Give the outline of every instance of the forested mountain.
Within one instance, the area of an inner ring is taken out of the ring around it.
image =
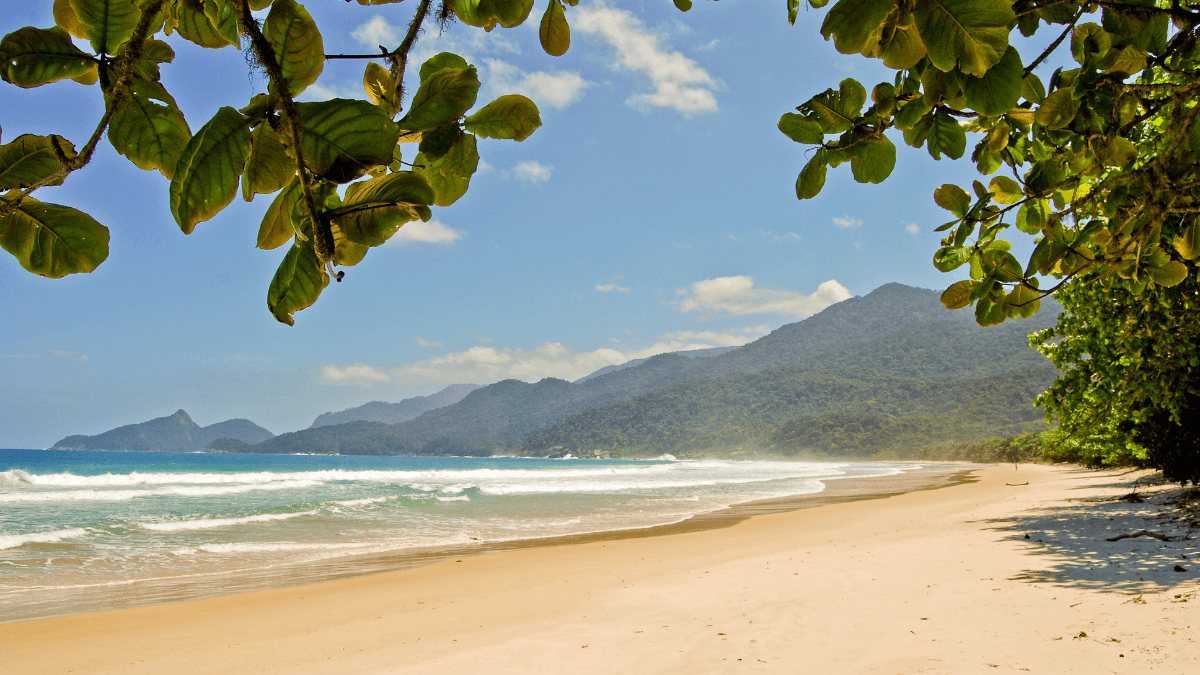
[[[196,424],[182,408],[172,415],[154,419],[143,423],[127,425],[93,436],[75,435],[62,439],[54,445],[51,449],[66,450],[153,451],[164,452],[191,452],[204,450],[208,444],[219,438],[230,438],[252,445],[273,437],[271,432],[246,419],[234,419],[203,427]]]
[[[393,424],[414,419],[423,413],[457,403],[472,391],[481,387],[476,384],[452,384],[432,395],[408,398],[395,403],[373,401],[363,405],[337,412],[327,412],[318,416],[309,428],[341,424],[357,421],[372,421]]]
[[[890,283],[865,296],[838,303],[803,321],[782,327],[753,343],[711,357],[694,359],[676,354],[662,354],[630,368],[594,374],[575,383],[550,378],[531,384],[509,379],[471,392],[457,404],[424,413],[414,420],[393,425],[362,421],[309,429],[275,437],[244,451],[276,453],[405,454],[487,454],[520,451],[536,454],[567,449],[612,451],[696,447],[706,435],[735,433],[731,429],[747,428],[755,439],[769,439],[779,426],[799,416],[820,415],[876,399],[903,405],[907,389],[928,393],[910,408],[895,408],[906,414],[922,413],[956,381],[985,378],[1032,366],[1026,381],[1014,374],[1014,392],[1043,386],[1052,374],[1041,357],[1028,348],[1026,335],[1054,320],[1054,307],[1045,308],[1033,321],[1014,320],[994,329],[978,329],[969,313],[946,311],[935,292]]]

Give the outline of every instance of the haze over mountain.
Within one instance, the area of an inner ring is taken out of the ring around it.
[[[184,410],[180,409],[172,415],[158,418],[143,423],[127,425],[93,436],[79,435],[68,436],[54,444],[51,449],[62,450],[94,450],[160,452],[191,452],[204,450],[208,444],[219,438],[230,438],[252,445],[273,437],[271,432],[246,419],[232,419],[205,427],[198,426]]]
[[[433,395],[413,397],[394,403],[373,401],[363,405],[337,412],[329,412],[319,415],[309,428],[314,428],[358,421],[369,421],[393,424],[414,419],[423,413],[457,403],[471,392],[482,387],[476,384],[451,384]]]
[[[936,292],[893,283],[834,305],[801,322],[786,325],[752,343],[703,359],[664,353],[627,368],[599,372],[572,383],[550,377],[533,384],[508,379],[473,391],[456,404],[427,412],[416,419],[392,425],[363,421],[315,428],[273,437],[245,451],[362,454],[435,454],[480,455],[521,451],[534,454],[566,449],[618,451],[651,447],[673,447],[695,441],[698,436],[749,423],[756,439],[797,416],[834,412],[843,404],[870,411],[871,398],[839,397],[836,387],[816,405],[783,405],[771,413],[746,416],[745,411],[763,408],[764,387],[781,389],[782,400],[800,400],[813,385],[799,374],[836,371],[836,377],[855,382],[862,392],[893,387],[930,391],[921,404],[911,407],[911,412],[925,412],[948,401],[945,388],[1032,367],[1010,383],[1014,398],[1031,405],[1032,395],[1054,375],[1047,361],[1028,348],[1026,334],[1052,324],[1059,308],[1051,303],[1032,320],[1011,320],[998,328],[980,329],[969,312],[950,312],[941,305]],[[671,409],[662,397],[670,398],[685,409],[704,409],[713,413],[701,423],[685,414],[669,413],[677,431],[669,442],[662,439],[660,431],[626,437],[609,433],[621,427],[618,418],[645,426],[646,420],[663,419]],[[747,385],[727,391],[712,380],[786,366],[781,372],[741,378]],[[611,419],[602,410],[640,397],[644,402]],[[1016,421],[1028,421],[1039,414],[1029,405],[1022,405]],[[679,391],[700,392],[693,398],[676,396]],[[575,430],[588,427],[597,432],[575,435]],[[592,415],[597,423],[584,423],[580,415]],[[900,394],[886,400],[903,401]]]

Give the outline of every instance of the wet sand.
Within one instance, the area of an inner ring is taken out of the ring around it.
[[[1200,672],[1200,553],[1193,540],[1161,542],[1144,538],[1107,542],[1112,535],[1147,528],[1163,531],[1146,505],[1118,501],[1134,477],[1060,467],[978,468],[969,482],[951,480],[957,471],[939,477],[946,486],[877,498],[882,482],[838,480],[808,508],[794,500],[751,503],[668,528],[590,538],[480,555],[464,550],[432,564],[346,578],[190,601],[0,625],[0,670],[9,673],[397,673],[485,669],[489,672],[653,673],[763,671],[918,673],[1015,672]],[[931,486],[898,484],[892,492]],[[1190,571],[1175,573],[1172,560]]]

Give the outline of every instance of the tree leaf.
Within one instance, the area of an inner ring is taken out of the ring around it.
[[[296,97],[309,86],[315,82],[323,70],[324,60],[323,40],[316,24],[304,7],[293,0],[274,0],[263,27],[263,34],[274,49],[291,95]]]
[[[365,246],[377,246],[383,244],[405,223],[416,219],[429,220],[428,204],[434,204],[434,191],[422,175],[411,171],[403,171],[370,180],[343,203],[340,210],[349,210],[347,214],[333,217],[331,221],[336,223],[348,241]]]
[[[1018,51],[1010,46],[1000,61],[993,66],[981,77],[964,76],[960,80],[969,107],[985,116],[995,116],[1003,114],[1016,106],[1020,99],[1024,84],[1023,75],[1023,67]]]
[[[560,56],[566,53],[570,45],[570,29],[565,17],[565,11],[558,0],[549,0],[547,8],[540,23],[539,36],[541,44],[545,52],[552,56]],[[687,0],[689,10],[691,2]]]
[[[941,207],[950,211],[959,218],[965,217],[971,205],[971,199],[967,192],[958,186],[953,184],[945,184],[936,189],[934,193],[935,203]]]
[[[157,82],[160,78],[159,64],[172,62],[175,56],[174,50],[167,43],[154,39],[147,39],[144,45],[142,56],[134,67],[135,75],[142,79]]]
[[[1100,65],[1105,72],[1118,74],[1128,77],[1144,70],[1147,63],[1147,56],[1146,52],[1133,45],[1126,45],[1118,50],[1111,50],[1106,57],[1102,60]]]
[[[250,152],[249,134],[246,117],[231,107],[222,107],[191,139],[184,148],[176,165],[169,190],[171,211],[183,232],[188,235],[193,231],[195,224],[212,218],[233,200],[238,188],[238,180]]]
[[[86,39],[85,27],[80,21],[74,9],[71,5],[70,0],[54,0],[53,7],[53,15],[57,26],[63,29],[74,37],[81,39]]]
[[[1071,52],[1077,63],[1083,64],[1091,57],[1103,57],[1108,51],[1112,44],[1111,36],[1100,26],[1094,23],[1085,23],[1075,27],[1071,41]]]
[[[505,95],[498,98],[465,119],[464,125],[466,129],[480,137],[523,141],[542,125],[538,108],[533,101],[522,95]]]
[[[691,0],[674,0],[674,4],[680,11],[685,12],[689,11],[692,6]]]
[[[822,149],[817,152],[806,164],[798,176],[796,187],[797,199],[810,199],[819,194],[826,180],[827,168],[826,152]]]
[[[951,285],[941,294],[940,299],[941,303],[948,309],[953,310],[964,308],[970,304],[972,293],[977,282],[969,280],[963,280]]]
[[[0,190],[26,187],[44,179],[59,171],[62,167],[53,150],[51,138],[57,138],[60,148],[66,158],[71,159],[76,156],[74,146],[67,140],[59,136],[40,136],[25,134],[18,137],[13,141],[0,147]],[[60,179],[52,184],[62,184]]]
[[[305,164],[313,172],[335,183],[346,183],[361,177],[372,167],[391,164],[393,149],[399,138],[399,128],[380,108],[361,100],[333,99],[327,101],[296,104],[302,123],[300,135]]]
[[[257,237],[256,246],[261,249],[268,250],[279,247],[294,237],[296,228],[292,225],[291,215],[296,204],[301,198],[303,194],[302,186],[298,177],[294,177],[287,187],[273,200],[261,222]]]
[[[186,7],[181,3],[175,9],[177,22],[176,29],[183,38],[205,48],[216,49],[235,44],[222,34],[212,23],[203,11],[195,11]]]
[[[445,207],[454,203],[467,191],[471,177],[476,170],[479,160],[475,137],[470,134],[463,134],[451,149],[442,158],[432,159],[419,154],[414,162],[414,171],[423,176],[434,191],[435,197],[434,204]]]
[[[454,0],[453,5],[455,13],[463,23],[472,26],[481,27],[488,31],[492,30],[497,24],[509,28],[521,25],[527,18],[533,6],[533,0]]]
[[[998,63],[1008,47],[1009,25],[1016,20],[1010,0],[923,0],[914,4],[913,15],[921,38],[926,47],[929,59],[940,70],[946,72],[957,69],[968,75],[981,76]]]
[[[410,105],[409,111],[399,122],[400,128],[409,131],[427,131],[459,119],[474,105],[480,85],[475,67],[469,66],[465,68],[445,68],[433,74],[426,80],[422,82]]]
[[[370,247],[360,245],[349,241],[336,223],[330,223],[331,231],[334,242],[334,252],[333,261],[335,265],[353,266],[359,263],[364,258]]]
[[[933,262],[936,269],[944,273],[950,272],[968,262],[973,254],[973,249],[962,246],[947,246],[940,249],[935,253]]]
[[[215,31],[230,44],[240,48],[240,32],[234,12],[234,3],[230,0],[204,0],[204,13]]]
[[[1173,240],[1173,245],[1177,252],[1186,260],[1192,260],[1200,255],[1200,223],[1197,219],[1193,218]]]
[[[833,38],[837,51],[844,54],[854,54],[863,52],[873,46],[870,41],[879,39],[878,31],[896,4],[896,0],[839,0],[829,11],[821,26],[821,34],[827,40]]]
[[[917,65],[926,55],[926,48],[910,13],[897,12],[885,22],[878,45],[863,52],[866,56],[882,58],[886,67],[897,70],[907,70]]]
[[[423,134],[419,146],[419,152],[423,153],[427,158],[435,159],[444,156],[463,133],[457,123],[452,123]]]
[[[930,117],[927,139],[929,153],[935,160],[940,160],[943,153],[953,159],[959,159],[964,155],[966,144],[966,134],[956,118],[939,110]]]
[[[288,185],[296,177],[296,168],[294,160],[286,152],[279,136],[269,123],[264,121],[255,128],[251,135],[251,149],[242,178],[242,196],[245,201],[251,201],[255,194],[271,194]]]
[[[159,170],[164,177],[171,178],[181,153],[191,138],[191,133],[182,113],[177,108],[174,100],[159,83],[144,80],[135,82],[132,93],[122,104],[112,118],[107,134],[110,142],[116,150],[143,170]]]
[[[7,35],[0,42],[0,76],[7,82],[23,88],[37,87],[55,81],[83,76],[95,69],[95,64],[87,54],[73,45],[69,35],[62,28],[41,29],[25,27]]]
[[[75,10],[76,17],[96,54],[115,54],[120,46],[130,38],[140,16],[139,6],[132,0],[70,0],[71,7]]]
[[[363,79],[363,86],[369,100],[389,113],[393,102],[395,94],[395,82],[387,69],[374,62],[369,62],[365,69]]]
[[[1058,129],[1067,127],[1074,119],[1079,110],[1080,102],[1072,96],[1071,88],[1060,88],[1045,98],[1035,113],[1036,121],[1051,129]]]
[[[824,134],[842,133],[852,128],[859,115],[867,97],[866,91],[862,84],[851,78],[841,81],[838,93],[829,90],[816,96],[800,106],[802,110],[809,111],[821,126]]]
[[[464,58],[456,54],[449,52],[442,52],[425,61],[422,65],[419,72],[419,78],[422,83],[426,81],[430,76],[444,69],[450,68],[455,69],[464,69],[470,66]]]
[[[1029,318],[1035,315],[1040,309],[1040,292],[1024,284],[1019,284],[1008,294],[1007,301],[1008,310],[1010,315],[1014,314],[1023,318]]]
[[[855,180],[860,183],[880,183],[886,179],[894,169],[896,161],[896,149],[893,143],[885,136],[866,138],[857,145],[856,155],[851,161],[851,167]]]
[[[269,286],[267,297],[267,305],[269,310],[279,322],[292,326],[295,322],[292,316],[295,312],[313,305],[329,282],[329,278],[317,257],[311,240],[303,240],[297,239],[288,251],[276,272]]]
[[[1023,189],[1017,181],[1003,176],[997,176],[990,181],[989,188],[993,200],[1001,204],[1009,205],[1021,201],[1024,197]]]
[[[54,279],[70,274],[91,272],[108,257],[109,230],[87,214],[69,207],[46,203],[27,197],[9,214],[0,219],[0,246],[15,257],[23,268],[34,274]]]
[[[807,144],[820,144],[824,141],[820,124],[795,113],[785,113],[780,119],[777,126],[781,131],[795,142]]]

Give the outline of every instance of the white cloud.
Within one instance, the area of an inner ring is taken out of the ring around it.
[[[393,50],[399,44],[400,36],[400,28],[392,25],[381,15],[377,14],[368,21],[356,27],[351,34],[353,38],[373,51],[380,46]]]
[[[60,360],[70,360],[85,361],[89,358],[87,354],[81,354],[76,352],[56,349],[49,349],[45,352],[52,358]]]
[[[327,365],[322,368],[321,379],[329,383],[336,384],[362,385],[369,386],[375,383],[389,382],[390,378],[388,374],[369,365],[358,363],[343,367]]]
[[[495,59],[488,58],[484,60],[488,68],[488,86],[496,95],[513,94],[522,94],[533,100],[539,107],[548,106],[561,109],[581,99],[585,89],[594,84],[584,79],[578,72],[556,72],[540,71],[528,73],[511,64]]]
[[[840,228],[847,229],[860,227],[862,224],[862,220],[850,217],[849,214],[841,217],[834,217],[832,220],[834,224]]]
[[[417,345],[424,347],[431,347],[440,348],[444,347],[444,343],[439,341],[435,341],[427,340],[419,336],[414,339]]]
[[[852,297],[848,290],[835,280],[828,280],[820,284],[814,293],[807,295],[793,291],[761,289],[754,288],[754,282],[751,277],[740,275],[693,282],[688,290],[679,290],[680,295],[687,296],[677,304],[681,312],[727,313],[737,315],[764,313],[788,314],[803,317],[809,316],[835,303]]]
[[[682,331],[666,334],[662,337],[673,340],[710,342],[722,346],[740,346],[748,343],[769,332],[769,327],[763,325],[730,330],[725,332],[709,331]]]
[[[361,87],[334,83],[330,84],[317,82],[308,86],[300,96],[301,99],[308,101],[323,101],[335,98],[364,98],[365,92]]]
[[[614,292],[628,293],[631,288],[619,286],[613,283],[598,285],[594,286],[596,290],[602,292]]]
[[[713,49],[720,43],[720,39],[713,39],[712,41],[704,45],[693,48],[693,51],[708,51]]]
[[[777,241],[789,241],[796,242],[801,241],[801,236],[793,232],[789,232],[782,235],[777,235],[773,238]]]
[[[718,105],[712,90],[719,86],[718,82],[694,61],[664,44],[663,37],[652,32],[632,13],[600,3],[593,3],[588,6],[575,8],[571,13],[572,27],[583,33],[595,35],[607,41],[616,51],[617,59],[613,66],[641,73],[649,79],[652,91],[632,95],[625,103],[635,108],[668,107],[688,116],[698,113],[717,111]]]
[[[513,169],[513,173],[517,178],[534,183],[545,182],[549,180],[553,171],[553,167],[547,166],[532,160],[526,160],[517,164]]]
[[[905,231],[912,235],[917,235],[921,232],[919,226],[914,223],[911,223],[905,226]]]
[[[435,219],[425,222],[415,220],[404,224],[394,236],[388,240],[388,244],[403,245],[416,243],[451,244],[465,236],[462,232],[455,230]]]

